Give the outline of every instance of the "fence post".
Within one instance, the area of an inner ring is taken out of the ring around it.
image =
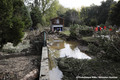
[[[46,46],[46,32],[44,30],[44,46]]]

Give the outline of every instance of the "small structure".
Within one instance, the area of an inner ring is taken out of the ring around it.
[[[56,18],[51,19],[51,27],[50,27],[52,31],[62,31],[63,29],[64,23],[64,19],[60,17],[56,17]]]

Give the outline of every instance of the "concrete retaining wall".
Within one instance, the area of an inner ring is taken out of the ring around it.
[[[48,56],[48,48],[47,47],[43,47],[42,50],[42,55],[41,64],[40,73],[39,80],[49,80],[49,69]]]

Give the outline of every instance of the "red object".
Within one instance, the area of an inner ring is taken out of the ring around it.
[[[106,26],[104,26],[104,30],[106,30]]]
[[[98,27],[95,27],[95,31],[98,31]]]
[[[112,31],[111,27],[109,30],[110,31]]]
[[[100,28],[100,32],[102,30],[101,26]]]

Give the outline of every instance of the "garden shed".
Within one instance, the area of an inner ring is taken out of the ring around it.
[[[53,31],[62,31],[63,29],[64,23],[64,19],[60,17],[56,17],[50,20],[51,22],[50,30],[51,29]]]

